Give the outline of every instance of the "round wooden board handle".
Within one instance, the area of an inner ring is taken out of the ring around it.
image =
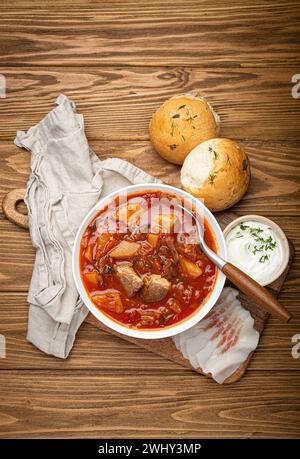
[[[26,190],[24,189],[14,189],[7,194],[4,198],[2,204],[2,208],[3,212],[7,219],[14,223],[18,226],[28,229],[29,225],[28,224],[28,216],[17,211],[17,204],[22,201],[24,201]]]
[[[260,285],[246,274],[230,263],[226,263],[222,270],[226,277],[234,283],[237,288],[254,301],[260,306],[271,314],[276,317],[282,321],[287,322],[291,319],[291,315],[277,300],[274,295],[265,288]]]

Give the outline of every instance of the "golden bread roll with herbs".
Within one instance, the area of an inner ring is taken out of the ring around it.
[[[198,198],[201,198],[206,206],[212,211],[222,211],[232,206],[238,202],[246,192],[250,179],[250,167],[249,160],[243,148],[236,142],[232,140],[224,138],[216,138],[205,141],[192,150],[185,160],[181,172],[181,182],[184,189],[191,194]]]
[[[155,150],[165,159],[176,164],[182,164],[184,160],[191,150],[200,143],[208,139],[217,137],[219,133],[218,117],[215,113],[210,105],[202,98],[195,95],[195,93],[188,93],[168,99],[153,115],[149,126],[150,140]]]

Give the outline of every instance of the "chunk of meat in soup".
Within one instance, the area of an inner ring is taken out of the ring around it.
[[[167,236],[160,244],[158,251],[162,267],[161,273],[163,277],[171,281],[177,276],[178,272],[178,264],[179,260],[174,243],[173,239]]]
[[[143,285],[143,281],[137,274],[132,267],[132,265],[128,263],[128,264],[119,265],[115,266],[116,276],[122,285],[126,293],[129,298],[133,297],[140,289]]]
[[[145,302],[156,302],[162,300],[167,294],[170,288],[171,284],[168,280],[159,275],[153,274],[144,278],[144,285],[141,291],[141,296]]]

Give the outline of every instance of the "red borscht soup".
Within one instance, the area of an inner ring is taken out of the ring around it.
[[[194,237],[196,233],[194,222],[189,222],[183,210],[169,203],[175,197],[166,193],[153,191],[115,198],[114,202],[98,213],[88,225],[81,240],[80,253],[80,272],[84,286],[91,300],[96,307],[112,319],[128,327],[139,329],[158,329],[171,326],[180,322],[192,315],[201,307],[212,290],[216,279],[216,269],[212,262],[204,255]],[[215,240],[208,224],[204,220],[204,235],[206,243],[212,250],[216,251]]]

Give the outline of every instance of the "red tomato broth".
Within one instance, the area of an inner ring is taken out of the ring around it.
[[[156,248],[149,247],[147,240],[148,233],[138,232],[134,234],[129,230],[125,233],[114,232],[107,236],[107,241],[101,249],[97,250],[97,242],[99,238],[105,231],[105,223],[98,221],[104,216],[109,217],[111,214],[109,205],[102,210],[98,213],[88,225],[81,241],[80,256],[80,271],[83,284],[91,300],[100,311],[115,321],[126,327],[141,329],[159,329],[171,326],[185,320],[196,313],[203,305],[213,289],[217,276],[217,270],[213,263],[202,253],[198,244],[185,244],[177,241],[177,234],[172,233],[160,234]],[[129,260],[132,264],[133,268],[142,279],[146,276],[152,274],[160,274],[163,278],[167,274],[171,286],[165,297],[161,300],[149,303],[145,302],[138,291],[133,297],[128,297],[123,286],[114,274],[115,265],[126,264]],[[141,245],[136,257],[124,260],[114,261],[109,254],[111,250],[124,240],[133,240]],[[110,310],[93,300],[93,296],[118,291],[124,310],[120,313]],[[155,191],[130,195],[122,205],[135,203],[141,197],[146,201],[149,209],[151,198],[174,197],[165,193]],[[195,279],[190,277],[181,266],[182,257],[194,263],[202,269],[202,274]],[[204,225],[204,237],[207,244],[212,250],[216,251],[216,241],[206,219]],[[84,276],[88,273],[95,273],[99,279],[96,285]],[[92,249],[92,261],[85,258],[89,245]],[[180,312],[170,307],[170,302],[175,303],[180,306]],[[175,248],[179,261],[173,263],[173,247]],[[174,267],[174,272],[168,272],[166,267],[168,263]],[[119,198],[116,198],[115,203],[118,210]],[[120,229],[120,222],[117,222],[117,229]],[[170,246],[172,247],[170,253],[166,248]]]

